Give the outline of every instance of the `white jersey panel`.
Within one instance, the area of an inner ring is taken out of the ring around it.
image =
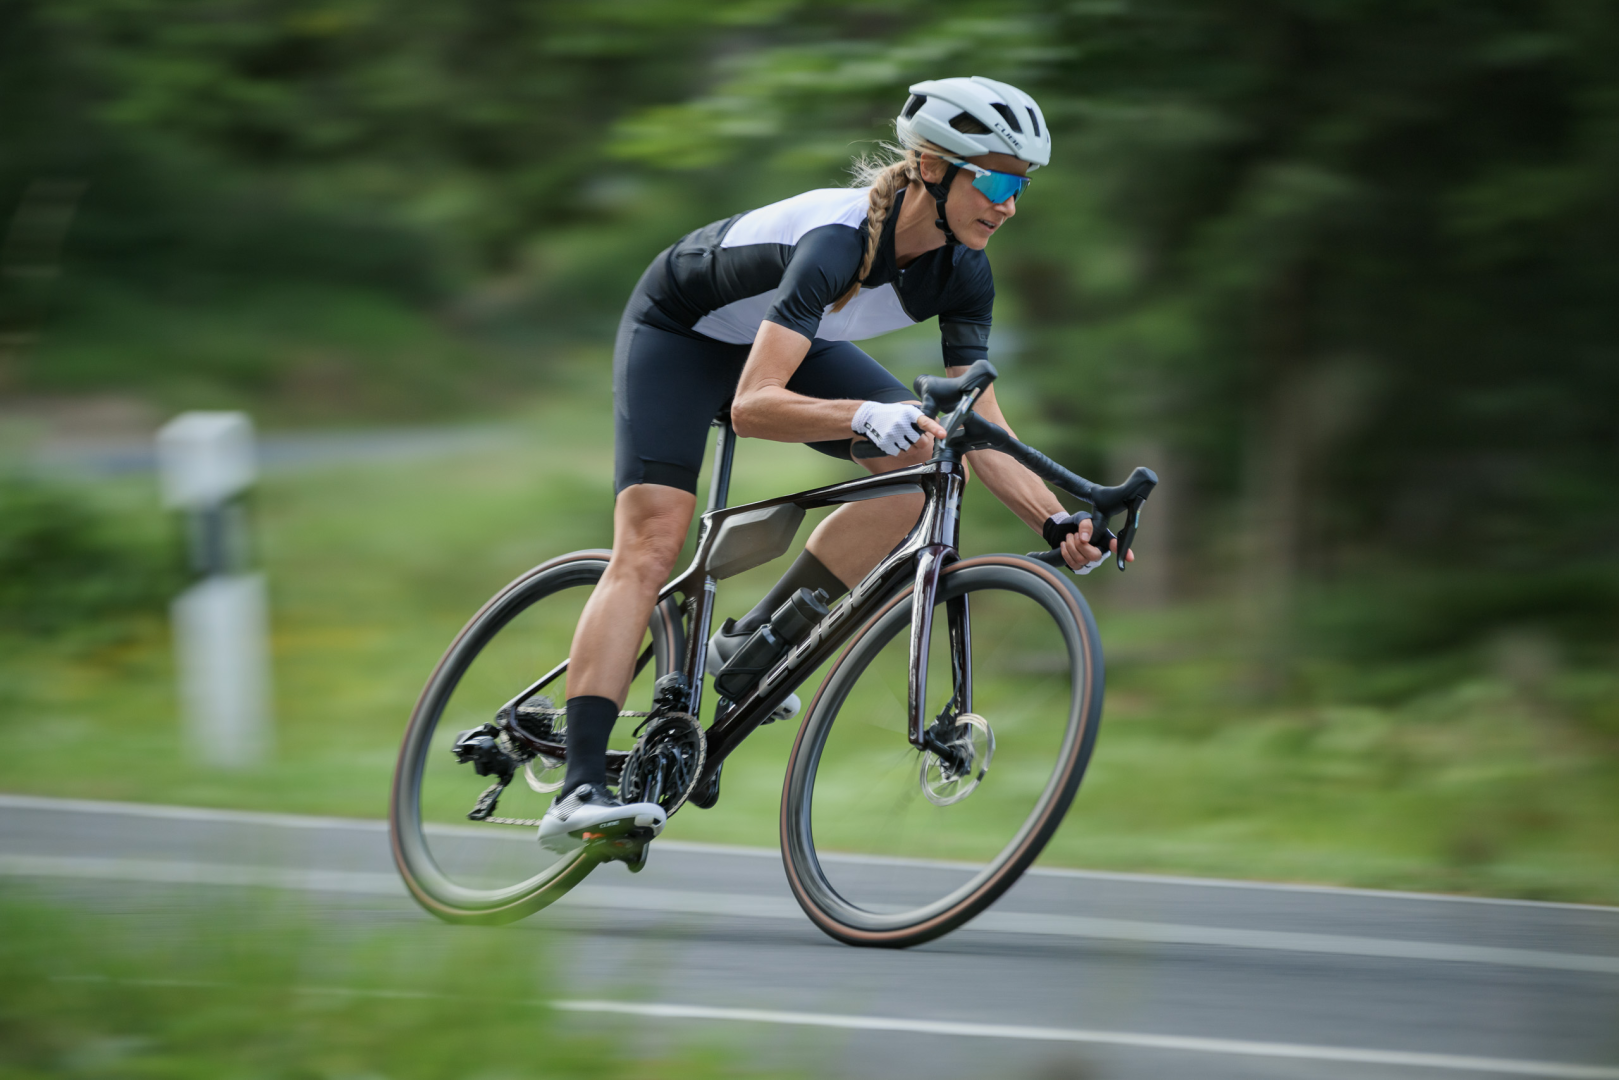
[[[720,246],[726,248],[758,244],[796,245],[806,232],[821,226],[837,224],[858,228],[867,216],[869,188],[837,188],[813,190],[750,212],[738,219],[725,234]]]
[[[826,309],[816,336],[823,339],[856,341],[874,337],[914,325],[914,321],[905,310],[898,293],[890,282],[875,288],[865,288],[839,312],[833,312],[830,305]]]
[[[775,299],[774,291],[737,300],[705,315],[694,324],[693,330],[713,339],[734,344],[752,344],[759,328]]]

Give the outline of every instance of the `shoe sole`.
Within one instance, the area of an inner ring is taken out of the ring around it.
[[[586,845],[597,844],[637,846],[656,838],[663,825],[651,814],[640,814],[632,818],[615,818],[566,831],[538,837],[541,847],[563,855]]]

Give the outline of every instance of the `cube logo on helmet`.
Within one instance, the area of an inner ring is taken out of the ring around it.
[[[913,148],[944,149],[964,159],[992,153],[1006,154],[1028,163],[1028,173],[1050,162],[1050,131],[1035,100],[1012,85],[981,77],[932,80],[911,85],[909,99],[894,124],[901,144]],[[952,246],[960,242],[949,227],[946,206],[951,185],[964,164],[946,159],[948,166],[942,181],[923,184],[935,200],[938,216],[935,223]],[[983,175],[973,184],[988,195]]]
[[[1050,133],[1036,101],[1016,87],[979,76],[932,80],[914,84],[909,89],[912,96],[896,121],[896,131],[903,143],[929,142],[966,158],[995,152],[1008,154],[1028,163],[1031,171],[1050,162]],[[963,116],[977,121],[977,125],[961,124]],[[987,131],[962,130],[979,125]]]

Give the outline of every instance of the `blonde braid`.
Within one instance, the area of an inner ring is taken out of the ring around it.
[[[867,237],[863,257],[851,286],[831,307],[832,312],[838,312],[859,294],[862,281],[869,276],[878,251],[885,223],[901,190],[920,179],[919,163],[921,155],[914,149],[907,149],[899,159],[885,165],[867,159],[856,163],[856,172],[858,179],[870,183],[868,202]]]

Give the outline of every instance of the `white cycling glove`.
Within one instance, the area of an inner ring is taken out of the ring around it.
[[[908,403],[885,403],[866,401],[860,405],[852,420],[851,427],[854,433],[867,437],[889,456],[896,455],[910,448],[922,436],[915,426],[915,421],[923,415],[920,409]]]
[[[1048,520],[1044,531],[1047,535],[1048,543],[1051,539],[1051,531],[1054,527],[1064,525],[1076,516],[1064,513],[1059,513],[1051,516]],[[1109,552],[1104,549],[1102,556],[1080,568],[1072,570],[1077,575],[1086,575],[1107,560]],[[1060,539],[1053,547],[1060,547]]]

